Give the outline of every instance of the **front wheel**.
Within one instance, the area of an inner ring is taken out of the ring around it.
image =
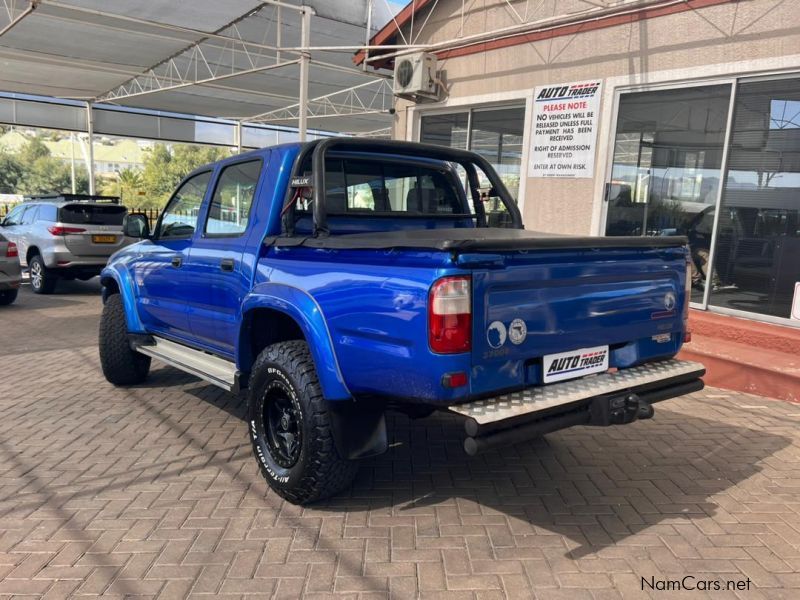
[[[122,298],[118,293],[109,296],[103,308],[99,330],[99,351],[102,370],[106,380],[116,386],[126,386],[140,383],[145,380],[149,372],[151,361],[150,357],[139,353],[131,348],[128,337],[127,323]]]
[[[33,291],[38,294],[51,294],[55,289],[57,277],[51,270],[46,267],[41,256],[37,254],[30,259],[29,266],[30,283]]]
[[[334,444],[330,411],[322,395],[314,364],[307,345],[304,341],[290,341],[275,344],[265,349],[258,357],[252,371],[248,395],[248,420],[252,446],[262,474],[272,489],[293,504],[305,504],[332,496],[349,486],[356,474],[358,466],[356,462],[340,457]]]

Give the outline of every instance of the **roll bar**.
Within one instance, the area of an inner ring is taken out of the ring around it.
[[[511,216],[512,226],[518,229],[523,229],[521,214],[515,202],[491,165],[485,158],[474,152],[420,143],[389,140],[381,140],[337,137],[309,142],[297,158],[294,174],[295,178],[303,176],[299,171],[310,153],[312,166],[313,218],[313,233],[315,237],[328,235],[326,198],[325,159],[328,152],[333,149],[345,151],[372,152],[387,154],[407,155],[452,162],[462,165],[468,173],[470,186],[477,183],[473,165],[477,165],[484,173]]]

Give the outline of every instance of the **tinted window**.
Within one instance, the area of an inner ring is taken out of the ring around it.
[[[191,237],[196,229],[199,211],[203,201],[212,173],[208,171],[196,175],[185,181],[177,190],[162,215],[157,238],[176,238]]]
[[[469,214],[452,178],[446,171],[422,166],[371,161],[331,159],[326,162],[327,206],[329,214],[403,213],[425,215],[444,215]]]
[[[126,208],[118,205],[106,206],[75,204],[63,206],[59,212],[59,219],[61,223],[95,225],[104,225],[121,226],[126,212]]]
[[[209,215],[206,223],[205,232],[212,235],[239,235],[246,230],[257,183],[261,169],[262,161],[258,160],[228,166],[221,172],[209,209]]]

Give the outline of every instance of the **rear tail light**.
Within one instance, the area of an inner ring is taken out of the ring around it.
[[[10,258],[19,257],[17,245],[13,242],[8,242],[6,252],[6,257]]]
[[[47,229],[52,235],[57,236],[62,236],[68,234],[84,233],[86,230],[82,228],[59,226],[49,226]]]
[[[431,350],[436,353],[447,354],[465,352],[471,350],[471,280],[469,276],[454,276],[442,278],[435,282],[431,288],[429,298],[429,342]]]

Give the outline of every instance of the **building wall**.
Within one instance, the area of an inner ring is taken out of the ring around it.
[[[400,139],[417,139],[416,117],[428,110],[467,104],[473,99],[482,101],[513,96],[532,98],[535,86],[599,78],[604,80],[594,179],[527,178],[524,187],[524,221],[529,229],[578,234],[599,233],[599,216],[609,140],[615,87],[715,75],[741,76],[748,69],[800,67],[794,56],[800,51],[800,7],[797,2],[776,2],[772,0],[741,0],[609,27],[439,60],[450,93],[444,102],[415,105],[406,101],[398,101],[393,135]],[[440,0],[424,28],[418,29],[428,13],[424,11],[416,16],[415,43],[427,44],[457,38],[462,30],[465,36],[512,25],[515,17],[504,0],[477,0],[469,2],[462,21],[462,0]],[[540,3],[540,14],[528,15],[530,21],[587,9],[588,4],[577,0]],[[522,16],[527,2],[511,2]],[[528,165],[522,164],[522,173],[525,177]]]

